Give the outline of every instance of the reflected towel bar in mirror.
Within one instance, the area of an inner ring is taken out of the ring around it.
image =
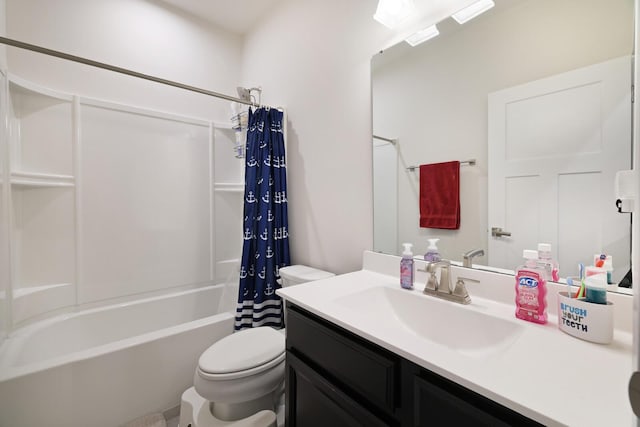
[[[372,139],[376,139],[388,142],[395,145],[397,141],[397,138],[390,138],[384,137],[377,135],[374,134],[372,137],[374,138]]]
[[[464,161],[460,161],[460,165],[467,165],[474,166],[476,163],[476,159],[469,159],[471,160]],[[421,166],[417,166],[414,165],[406,167],[406,171],[407,170],[412,172],[419,168]]]

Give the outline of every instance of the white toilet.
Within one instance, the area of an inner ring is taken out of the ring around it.
[[[275,427],[283,423],[282,419],[278,420],[275,412],[284,391],[285,356],[285,330],[276,330],[270,327],[260,327],[245,330],[229,335],[210,346],[200,357],[194,376],[194,386],[183,393],[180,411],[180,427]],[[295,265],[279,269],[283,287],[290,286],[331,277],[335,274],[302,265]]]

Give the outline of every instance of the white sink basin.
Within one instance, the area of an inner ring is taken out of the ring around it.
[[[385,287],[376,287],[338,298],[334,302],[361,316],[366,322],[382,324],[399,328],[431,343],[443,346],[460,353],[476,358],[486,357],[505,348],[515,341],[523,331],[523,326],[504,319],[476,311],[470,307],[424,295],[418,291],[410,291]]]

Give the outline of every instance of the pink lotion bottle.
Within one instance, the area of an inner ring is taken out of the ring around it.
[[[515,294],[516,312],[515,314],[517,318],[541,324],[547,324],[546,301],[546,284],[547,270],[544,265],[541,265],[538,260],[538,252],[534,250],[523,250],[524,264],[517,269],[516,275]]]

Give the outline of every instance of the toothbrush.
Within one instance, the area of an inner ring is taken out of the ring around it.
[[[579,294],[577,298],[585,298],[587,293],[587,287],[584,282],[584,277],[585,272],[583,263],[580,263],[580,296]]]
[[[568,298],[572,298],[572,294],[571,287],[573,285],[573,281],[571,277],[567,277],[566,281],[567,283],[567,294]]]
[[[581,298],[585,297],[585,292],[586,290],[584,281],[581,281],[581,283],[580,287],[576,296],[576,298]]]
[[[578,291],[576,295],[576,298],[581,298],[585,296],[586,289],[585,286],[584,277],[585,271],[585,267],[583,263],[579,263],[579,272],[580,286]]]
[[[583,263],[579,263],[579,278],[581,282],[584,280],[585,267]]]

